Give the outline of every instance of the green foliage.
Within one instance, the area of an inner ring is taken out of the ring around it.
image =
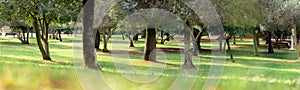
[[[33,21],[31,21],[31,17],[40,18],[38,19],[46,18],[47,22],[54,22],[65,23],[71,21],[76,21],[79,11],[80,11],[81,3],[79,0],[45,0],[41,1],[33,0],[7,0],[3,2],[1,2],[0,9],[0,18],[8,21],[19,20],[26,21],[28,24]]]
[[[250,27],[257,26],[263,21],[264,17],[262,16],[262,12],[257,5],[258,2],[254,0],[224,0],[222,3],[221,11],[221,15],[223,19],[223,24],[226,26],[231,26],[242,27],[240,26]]]

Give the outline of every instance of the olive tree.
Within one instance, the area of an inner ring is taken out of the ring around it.
[[[6,19],[9,21],[16,20],[20,20],[25,21],[31,24],[33,27],[35,31],[37,44],[40,51],[44,60],[48,60],[51,61],[49,46],[48,38],[49,30],[49,26],[52,22],[63,21],[70,21],[76,19],[76,18],[81,6],[80,1],[76,0],[44,0],[40,1],[36,0],[5,0],[0,5],[2,10],[0,10],[2,19]]]

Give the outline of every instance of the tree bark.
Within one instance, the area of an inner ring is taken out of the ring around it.
[[[236,34],[234,32],[233,39],[233,44],[236,45]]]
[[[40,30],[41,32],[39,25],[38,26],[38,21],[36,17],[32,17],[33,21],[33,25],[35,30],[37,43],[38,46],[43,58],[43,60],[46,60],[51,61],[51,58],[49,53],[47,53],[46,49],[45,51],[46,48],[45,46],[45,50],[42,44],[42,43],[41,39],[44,37],[41,37]],[[46,46],[46,44],[44,45]]]
[[[122,40],[125,40],[124,33],[122,33]]]
[[[145,46],[144,51],[143,60],[148,61],[156,61],[156,51],[155,53],[156,45],[156,29],[154,28],[150,28],[146,30],[146,35]],[[151,53],[152,51],[152,55]]]
[[[130,46],[128,47],[134,47],[133,40],[130,40]]]
[[[258,43],[257,45],[258,41],[257,42],[258,38],[257,40],[256,30],[253,30],[253,41],[254,51],[254,55],[257,56],[258,56]]]
[[[233,55],[231,50],[229,41],[231,37],[228,37],[226,40],[228,51],[230,55],[230,59],[234,64],[235,62],[233,58]]]
[[[109,52],[107,48],[107,38],[105,34],[105,29],[103,29],[101,30],[103,41],[103,47],[102,52]]]
[[[95,49],[100,50],[100,37],[101,39],[100,34],[99,30],[96,30],[95,44]]]
[[[185,58],[184,56],[184,61],[183,68],[186,69],[195,69],[196,68],[193,63],[192,60],[191,54],[190,41],[191,41],[190,38],[190,31],[186,29],[184,31],[184,43],[185,47],[184,51],[185,55],[184,53]]]
[[[200,30],[196,29],[193,29],[193,36],[195,40],[193,42],[193,54],[194,56],[198,56],[199,51],[200,53],[201,48],[200,44],[202,35],[202,31],[201,33]]]
[[[62,42],[61,34],[61,30],[58,30],[58,33],[60,42]]]
[[[83,54],[85,63],[85,67],[93,69],[101,69],[98,65],[97,61],[96,60],[96,56],[94,48],[95,39],[94,41],[95,34],[93,29],[94,11],[94,0],[83,0],[83,32]],[[87,2],[88,1],[90,2]]]
[[[257,30],[256,34],[256,38],[257,44],[256,42],[257,46],[260,46],[260,39],[259,41],[260,35],[260,30]]]
[[[28,26],[27,31],[27,36],[26,39],[28,45],[29,43],[29,32],[30,34],[29,30],[30,30]]]
[[[268,31],[268,35],[267,39],[268,43],[268,53],[274,53],[274,52],[271,39],[272,39],[272,32],[270,31]]]
[[[135,34],[133,37],[133,41],[138,41],[138,37],[139,33]]]

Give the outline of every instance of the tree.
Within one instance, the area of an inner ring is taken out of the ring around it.
[[[68,0],[45,0],[41,1],[33,0],[21,0],[23,1],[17,0],[7,0],[3,2],[2,2],[0,6],[1,6],[1,14],[2,18],[9,20],[7,21],[18,20],[22,20],[26,22],[31,23],[35,31],[37,43],[38,46],[43,58],[43,60],[47,60],[51,61],[50,53],[49,48],[48,36],[49,30],[49,26],[52,22],[67,21],[75,20],[80,9],[80,2],[76,0],[72,1]]]
[[[260,3],[258,4],[260,8],[264,13],[263,14],[263,18],[265,18],[265,19],[262,24],[267,32],[267,37],[266,42],[268,42],[268,53],[274,53],[274,52],[271,39],[272,39],[273,33],[273,31],[275,31],[279,29],[281,19],[284,15],[285,13],[288,9],[288,5],[287,3],[293,0],[259,0]]]
[[[93,69],[100,69],[96,60],[96,56],[94,47],[95,39],[94,41],[95,34],[95,30],[93,30],[94,12],[94,7],[95,1],[93,0],[83,0],[82,4],[83,6],[83,18],[82,16],[83,22],[83,52],[85,64],[85,67]]]
[[[156,61],[156,51],[155,53],[156,45],[156,29],[154,28],[148,28],[147,30],[146,28],[146,33],[145,46],[144,51],[143,60],[150,61]]]
[[[299,35],[300,30],[299,28],[300,20],[299,15],[300,17],[300,1],[298,0],[288,0],[287,5],[288,12],[286,14],[290,15],[288,17],[290,18],[289,21],[293,21],[289,23],[293,25],[290,26],[294,29],[294,32],[291,32],[297,35],[292,35],[295,37],[293,38],[295,41],[295,46],[297,46],[298,56],[298,60],[300,60],[300,47],[299,42],[300,44]]]
[[[98,30],[96,30],[95,43],[95,49],[100,50],[100,40],[101,42],[100,31]]]
[[[170,1],[166,0],[123,0],[121,1],[116,3],[116,5],[112,7],[109,11],[108,16],[113,20],[119,23],[119,22],[123,22],[123,20],[136,11],[146,9],[154,9],[152,8],[164,10],[169,12],[175,15],[181,19],[183,23],[187,21],[189,21],[190,22],[192,27],[197,26],[202,27],[204,26],[197,14],[187,5],[181,1],[179,0],[174,0]],[[144,28],[143,26],[144,25],[139,24],[138,27],[143,27],[139,29],[141,30],[142,29],[152,28],[164,30],[166,29],[156,28],[156,26],[154,24],[153,27],[149,27],[146,26],[150,23],[142,23],[146,25]],[[142,19],[146,21],[143,22],[152,22],[152,24],[155,23],[153,19],[147,18],[149,19]],[[151,17],[152,13],[147,16]],[[173,18],[174,20],[179,19],[177,18]],[[106,22],[104,19],[102,22]],[[117,25],[113,26],[114,27],[118,26]],[[153,45],[148,45],[151,46],[155,46]],[[188,60],[190,59],[186,59],[184,60]],[[188,58],[188,56],[185,57]],[[143,17],[146,18],[148,17]],[[167,18],[169,17],[164,17]],[[106,23],[101,23],[104,24]],[[175,28],[177,27],[176,25]],[[192,64],[187,64],[190,65]]]
[[[17,36],[19,40],[20,40],[22,44],[29,44],[29,40],[28,37],[29,39],[29,34],[30,28],[27,24],[26,26],[26,23],[18,21],[13,21],[11,25],[10,26],[11,30],[12,28],[14,32],[17,32]]]
[[[222,1],[217,0],[213,0],[214,3],[217,8],[218,13],[221,15],[222,20],[224,27],[227,27],[226,32],[228,34],[226,40],[226,42],[229,42],[230,38],[233,37],[234,37],[234,45],[235,43],[235,35],[238,34],[242,35],[249,32],[248,30],[252,31],[253,32],[258,32],[253,34],[253,37],[254,55],[258,55],[257,48],[257,43],[259,39],[257,33],[260,33],[253,28],[251,29],[250,27],[256,27],[260,25],[264,18],[261,16],[262,11],[257,5],[259,2],[251,0],[220,0]],[[241,29],[244,27],[249,28],[249,29]],[[228,49],[230,48],[229,43],[227,43],[228,47]],[[230,49],[229,52],[231,52]]]

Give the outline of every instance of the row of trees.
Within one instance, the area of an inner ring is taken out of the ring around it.
[[[44,60],[51,60],[49,48],[48,36],[49,32],[49,27],[51,23],[66,23],[72,21],[77,21],[78,14],[81,9],[81,6],[80,1],[76,0],[71,1],[69,0],[46,0],[42,1],[30,0],[6,0],[2,2],[1,1],[0,10],[0,18],[3,20],[10,22],[15,21],[19,21],[24,22],[29,26],[34,28],[36,36],[36,40],[40,51]]]
[[[226,40],[228,47],[230,53],[230,45],[228,41],[231,37],[235,37],[235,35],[239,34],[248,33],[252,33],[253,37],[254,55],[257,56],[259,55],[258,51],[259,41],[260,36],[262,32],[266,32],[267,36],[266,40],[268,48],[268,53],[274,53],[274,51],[272,45],[271,40],[273,36],[273,32],[276,34],[275,32],[280,31],[287,31],[291,32],[291,29],[294,29],[298,31],[300,30],[295,28],[300,19],[299,16],[300,14],[299,1],[295,0],[229,0],[231,1],[225,0],[212,0],[215,5],[218,12],[222,19],[223,24],[225,28],[226,33],[228,34]]]
[[[107,14],[103,19],[98,28],[93,28],[93,20],[95,15],[94,12],[95,0],[85,0],[81,1],[75,0],[48,0],[44,1],[28,0],[18,1],[20,0],[1,1],[0,10],[0,18],[10,22],[17,20],[18,21],[25,22],[28,26],[32,26],[35,31],[37,43],[44,60],[51,60],[49,49],[48,35],[49,33],[49,27],[51,23],[61,23],[76,22],[77,18],[82,6],[85,5],[83,8],[83,32],[84,54],[84,58],[86,61],[86,66],[92,68],[99,68],[96,62],[94,48],[99,49],[100,41],[100,36],[102,36],[104,43],[104,47],[101,51],[108,52],[107,43],[112,34],[118,27],[122,27],[122,23],[125,24],[124,22],[125,18],[138,11],[143,9],[156,8],[167,11],[181,19],[183,23],[187,23],[190,30],[194,37],[194,48],[200,48],[200,40],[206,27],[211,27],[209,26],[205,26],[199,16],[183,2],[179,0],[122,0],[108,10]],[[254,49],[254,55],[259,55],[257,48],[259,44],[259,34],[263,31],[268,32],[268,38],[265,40],[268,41],[268,53],[274,53],[271,41],[272,32],[278,30],[289,30],[292,28],[297,31],[297,24],[299,20],[299,1],[295,0],[221,0],[211,0],[213,3],[221,19],[227,34],[224,36],[226,41],[227,47],[230,53],[230,47],[229,40],[233,37],[247,33],[253,33]],[[155,32],[152,32],[155,28],[146,27],[146,43],[144,59],[146,60],[155,61],[155,59],[150,59],[148,51],[155,49]],[[188,67],[193,67],[191,59],[188,59],[188,54],[184,64]],[[132,44],[131,34],[127,34]],[[146,18],[145,21],[152,21]],[[231,59],[234,63],[231,52]],[[90,39],[91,36],[96,38]],[[184,36],[189,37],[189,34]],[[185,39],[189,41],[188,38]]]

